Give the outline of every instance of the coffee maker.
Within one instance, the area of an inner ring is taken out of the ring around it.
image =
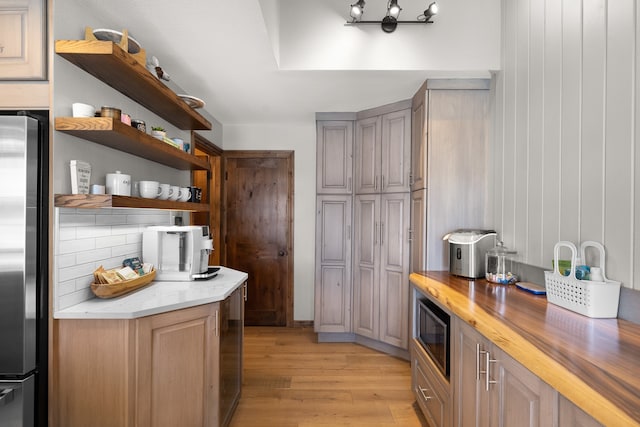
[[[213,248],[208,226],[149,226],[143,233],[142,256],[145,263],[153,264],[156,270],[156,281],[188,281],[209,278],[208,258]]]

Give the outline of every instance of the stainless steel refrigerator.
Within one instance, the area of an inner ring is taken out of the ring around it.
[[[48,113],[44,111],[0,111],[0,427],[44,426],[47,422],[47,381],[48,231]]]

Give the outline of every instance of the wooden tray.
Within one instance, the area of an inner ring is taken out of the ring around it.
[[[103,284],[91,283],[91,289],[96,296],[100,298],[111,298],[123,295],[147,285],[152,282],[156,275],[156,271],[155,269],[150,272],[138,278],[113,284]]]

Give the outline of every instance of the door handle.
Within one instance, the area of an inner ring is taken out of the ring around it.
[[[497,384],[497,380],[491,380],[490,377],[490,365],[491,363],[495,363],[498,361],[495,359],[491,359],[490,351],[486,351],[486,366],[485,370],[486,372],[485,385],[486,391],[490,391],[490,385],[493,384]]]
[[[278,256],[282,257],[286,255],[287,253],[286,251],[282,250],[281,249],[278,253]]]
[[[0,406],[4,406],[13,401],[14,397],[14,389],[12,388],[8,388],[4,389],[0,389]]]

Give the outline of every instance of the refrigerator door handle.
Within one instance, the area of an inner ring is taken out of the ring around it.
[[[14,398],[14,389],[12,388],[6,388],[4,389],[0,389],[0,407],[12,402]]]

